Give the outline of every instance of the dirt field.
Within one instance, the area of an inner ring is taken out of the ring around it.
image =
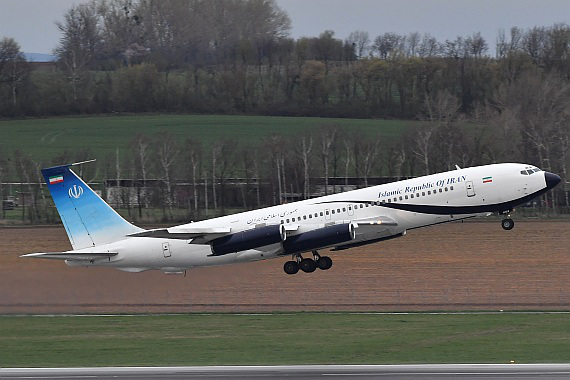
[[[328,311],[471,310],[570,309],[570,222],[532,221],[518,222],[514,230],[507,232],[496,222],[454,223],[411,231],[403,238],[332,254],[334,265],[330,271],[288,276],[281,269],[286,258],[254,263],[190,270],[186,277],[165,275],[157,271],[133,274],[105,268],[70,268],[60,261],[18,258],[22,253],[68,250],[70,246],[62,227],[36,228],[0,228],[2,247],[0,251],[0,314],[17,313],[92,313],[236,311],[240,312],[287,311]]]

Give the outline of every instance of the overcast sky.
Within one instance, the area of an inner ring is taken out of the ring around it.
[[[336,38],[345,39],[351,31],[360,30],[369,32],[371,39],[386,32],[395,32],[401,34],[407,34],[411,32],[430,33],[440,41],[481,32],[493,50],[498,30],[502,28],[506,30],[515,25],[524,29],[535,26],[549,26],[555,23],[570,23],[570,0],[276,0],[280,7],[287,11],[292,21],[291,37],[317,36],[325,30],[334,30]],[[37,53],[49,53],[58,45],[59,33],[55,24],[72,4],[85,2],[81,0],[0,0],[0,37],[8,36],[16,39],[24,52]]]

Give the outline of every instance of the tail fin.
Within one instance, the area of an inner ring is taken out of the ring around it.
[[[127,234],[144,231],[125,220],[102,199],[69,168],[74,164],[65,165],[42,169],[42,173],[44,177],[69,238],[74,250],[96,246],[124,239]]]

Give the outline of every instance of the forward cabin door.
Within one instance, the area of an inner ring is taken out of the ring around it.
[[[475,196],[475,191],[473,183],[473,181],[467,181],[466,184],[467,197],[471,197]]]
[[[165,258],[170,257],[171,257],[171,255],[170,244],[168,242],[164,242],[163,244],[162,242],[162,248],[163,254]]]

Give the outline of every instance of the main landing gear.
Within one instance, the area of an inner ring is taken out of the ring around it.
[[[502,213],[507,217],[501,221],[501,225],[504,230],[510,230],[514,228],[514,222],[511,218],[510,213],[513,210],[509,210],[507,211]]]
[[[317,268],[323,270],[327,270],[331,268],[333,263],[331,258],[327,256],[320,256],[318,252],[316,250],[312,251],[313,259],[309,258],[304,258],[299,254],[295,254],[292,261],[287,261],[284,265],[284,269],[285,273],[290,274],[296,274],[300,268],[303,272],[310,273],[314,272]]]

